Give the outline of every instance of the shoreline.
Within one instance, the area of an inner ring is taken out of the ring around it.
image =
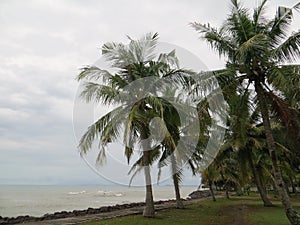
[[[35,222],[49,221],[54,220],[83,217],[85,216],[98,215],[125,210],[131,210],[124,214],[126,215],[143,213],[142,212],[146,202],[134,202],[132,203],[118,204],[110,206],[104,206],[97,208],[89,208],[82,210],[64,211],[56,212],[38,217],[26,215],[27,216],[8,217],[4,217],[0,216],[0,225],[27,223],[30,224],[30,223],[35,224]],[[184,203],[191,202],[191,203],[195,200],[204,199],[209,197],[211,195],[206,191],[195,191],[190,194],[190,198],[182,199]],[[168,200],[160,200],[154,202],[156,210],[160,210],[172,207],[172,205],[176,204],[176,199],[170,199]],[[119,215],[110,215],[110,217],[116,217]],[[124,216],[122,213],[120,216]]]
[[[46,214],[42,216],[38,217],[27,215],[23,216],[11,217],[1,217],[0,215],[0,225],[13,224],[18,224],[26,222],[35,222],[46,221],[65,218],[78,217],[82,216],[98,214],[118,211],[121,210],[136,208],[140,207],[144,208],[145,204],[144,202],[133,202],[135,203],[115,204],[117,205],[108,206],[104,206],[97,208],[89,208],[81,210],[66,211],[62,211],[56,212],[50,214]],[[173,199],[169,199],[171,200],[160,200],[155,202],[154,204],[157,205],[167,204],[174,203],[177,201]],[[182,200],[184,201],[188,201],[190,200],[184,199]]]
[[[8,186],[0,186],[1,197],[0,200],[0,216],[5,217],[31,216],[36,217],[40,217],[46,214],[52,214],[56,212],[64,211],[83,210],[89,208],[96,208],[104,206],[111,206],[117,204],[121,204],[137,202],[143,202],[145,198],[145,187],[135,187],[111,185],[112,186],[90,186],[86,185],[76,186],[46,185],[40,186],[34,185],[26,186],[22,185]],[[157,185],[153,185],[153,193],[154,201],[175,199],[174,187],[170,186]],[[196,190],[197,186],[189,186],[181,185],[180,189],[182,198],[186,198],[191,192]]]

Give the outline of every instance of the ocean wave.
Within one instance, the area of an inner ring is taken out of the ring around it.
[[[97,192],[97,196],[110,197],[122,197],[123,195],[123,193],[117,193],[110,191],[103,191],[101,190]]]
[[[75,195],[87,193],[86,192],[84,189],[83,191],[75,192],[68,192],[69,195]]]

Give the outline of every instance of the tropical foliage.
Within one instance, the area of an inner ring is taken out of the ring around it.
[[[272,120],[276,119],[282,123],[287,130],[297,134],[295,138],[299,138],[298,125],[299,111],[297,111],[299,102],[297,100],[299,93],[300,79],[299,72],[300,66],[286,63],[294,61],[300,54],[300,30],[289,35],[288,29],[291,24],[292,20],[293,11],[300,9],[300,2],[291,8],[279,7],[278,11],[273,19],[269,19],[264,16],[264,12],[267,0],[262,1],[261,5],[258,6],[251,15],[248,9],[243,7],[237,0],[232,0],[232,8],[230,13],[221,28],[217,29],[208,24],[192,23],[191,25],[212,48],[217,51],[220,56],[224,56],[227,62],[224,70],[214,72],[226,91],[230,87],[232,93],[242,90],[244,93],[241,99],[244,99],[250,90],[254,89],[254,94],[253,102],[259,110],[263,123],[267,146],[272,164],[274,180],[276,187],[286,211],[287,216],[292,224],[300,224],[300,217],[293,208],[286,190],[278,157],[277,148],[271,126]],[[244,131],[246,126],[241,126]]]
[[[155,52],[158,38],[158,34],[148,34],[138,40],[129,39],[129,44],[115,43],[108,43],[102,46],[102,53],[116,73],[93,66],[84,67],[78,77],[78,81],[84,81],[84,87],[81,96],[87,101],[92,101],[113,107],[113,109],[90,126],[80,140],[79,147],[82,154],[87,154],[95,141],[100,141],[98,163],[103,162],[107,145],[121,137],[124,145],[124,152],[129,164],[134,153],[139,153],[138,158],[133,164],[129,172],[133,179],[137,173],[144,172],[146,187],[146,205],[143,216],[154,217],[154,211],[151,174],[151,167],[156,161],[159,167],[159,174],[168,165],[172,175],[178,208],[182,208],[179,186],[182,176],[182,165],[189,167],[194,174],[202,174],[202,181],[208,185],[215,202],[214,187],[221,187],[229,197],[229,192],[233,190],[241,194],[255,184],[265,206],[272,206],[267,189],[275,190],[280,197],[288,219],[294,225],[300,225],[300,215],[294,210],[289,197],[289,186],[294,193],[300,185],[300,154],[298,150],[300,141],[300,66],[295,63],[300,54],[300,31],[292,32],[289,29],[293,20],[293,13],[300,10],[300,2],[291,8],[279,7],[274,18],[267,18],[264,13],[266,8],[267,0],[263,0],[252,13],[237,0],[231,0],[232,6],[230,13],[220,28],[215,28],[209,24],[195,23],[190,24],[212,48],[227,61],[225,68],[220,70],[203,72],[197,74],[189,70],[181,69],[174,50],[157,56]],[[212,113],[219,105],[203,93],[213,92],[218,85],[228,105],[228,115],[218,111],[217,118],[227,118],[224,140],[221,144],[219,139],[209,142],[211,130],[215,129]],[[187,98],[196,105],[194,114],[190,117],[199,123],[184,122],[180,116],[191,116],[186,107]],[[205,150],[209,144],[214,147],[213,154],[218,151],[218,145],[221,145],[220,152],[212,157],[207,156]],[[190,152],[190,141],[195,139],[195,127],[197,130],[196,151]],[[178,88],[186,91],[190,95],[178,94]],[[219,84],[211,78],[212,72]],[[180,108],[170,102],[180,103]],[[189,124],[193,123],[191,133]],[[165,80],[170,85],[164,85]],[[168,95],[168,99],[161,97]],[[153,136],[153,129],[157,134]],[[136,150],[137,145],[141,151]]]
[[[138,40],[130,39],[129,45],[125,45],[121,43],[108,43],[102,46],[102,54],[111,64],[116,73],[93,66],[85,67],[79,75],[78,80],[84,80],[84,85],[81,95],[86,101],[94,101],[106,105],[112,106],[115,108],[103,116],[90,126],[80,140],[79,147],[82,154],[86,154],[91,148],[94,141],[100,141],[100,146],[98,162],[102,162],[105,157],[106,148],[109,143],[115,141],[122,136],[124,147],[125,145],[124,153],[129,163],[134,152],[140,152],[139,159],[133,164],[129,173],[133,173],[133,178],[139,171],[144,171],[146,187],[146,206],[144,212],[144,216],[149,217],[154,217],[154,209],[152,189],[152,183],[150,169],[154,161],[160,159],[160,164],[165,164],[165,162],[171,155],[172,163],[172,170],[174,182],[177,186],[176,193],[178,200],[178,206],[181,207],[178,186],[180,179],[180,170],[177,168],[174,156],[178,141],[180,138],[180,127],[183,125],[179,118],[179,114],[180,108],[174,106],[165,98],[161,97],[161,93],[169,92],[176,88],[183,87],[188,88],[190,84],[190,77],[193,73],[191,71],[180,69],[174,51],[167,53],[163,53],[156,57],[155,50],[157,44],[158,34],[149,34]],[[153,129],[155,129],[155,135],[153,135]],[[142,148],[142,152],[137,150]],[[180,155],[184,155],[183,150]]]

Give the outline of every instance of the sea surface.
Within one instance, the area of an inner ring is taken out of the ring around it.
[[[39,216],[49,213],[53,213],[59,211],[69,211],[86,209],[90,207],[95,208],[105,206],[135,202],[142,202],[145,198],[145,187],[109,186],[39,186],[7,185],[0,185],[0,216],[5,217],[13,217],[22,215]],[[155,201],[162,200],[174,199],[174,190],[173,186],[154,186],[153,188]],[[181,186],[181,197],[185,198],[193,191],[198,188],[195,186]]]

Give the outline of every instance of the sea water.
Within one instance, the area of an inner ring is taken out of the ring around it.
[[[41,216],[48,213],[53,213],[59,211],[69,211],[86,209],[90,207],[95,208],[105,206],[135,202],[142,202],[145,198],[145,187],[109,186],[40,186],[18,185],[14,186],[6,185],[2,185],[0,188],[0,216],[5,217],[13,217],[22,215]],[[162,200],[174,199],[174,186],[153,186],[154,199],[155,201]],[[186,198],[191,192],[198,188],[195,186],[181,186],[181,194],[182,198]]]

